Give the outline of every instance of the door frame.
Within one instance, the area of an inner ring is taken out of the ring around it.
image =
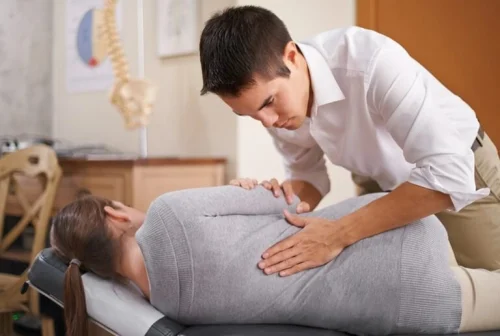
[[[377,8],[379,0],[356,0],[356,25],[365,28],[373,30],[377,30],[378,17],[376,8]]]

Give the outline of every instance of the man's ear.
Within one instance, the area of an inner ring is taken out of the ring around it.
[[[289,41],[285,47],[284,54],[284,56],[283,54],[285,64],[291,64],[296,67],[297,65],[297,58],[298,50],[296,45],[293,41]]]
[[[109,217],[117,221],[126,222],[130,221],[131,220],[128,214],[127,213],[113,208],[114,207],[108,206],[106,206],[105,205],[104,210]]]

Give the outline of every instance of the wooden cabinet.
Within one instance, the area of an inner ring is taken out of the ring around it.
[[[225,159],[215,158],[199,158],[187,159],[165,158],[145,158],[147,159],[113,160],[60,159],[60,164],[63,170],[63,175],[56,197],[54,208],[55,212],[79,196],[88,193],[119,201],[146,212],[150,203],[158,196],[166,192],[189,188],[217,186],[225,184],[226,164]],[[17,180],[26,197],[32,202],[37,198],[41,191],[41,181],[18,176]],[[15,197],[10,196],[7,203],[7,215],[22,215],[22,209]]]

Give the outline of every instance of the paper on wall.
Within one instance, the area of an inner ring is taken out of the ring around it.
[[[66,42],[66,88],[69,93],[109,90],[114,82],[114,77],[112,67],[107,52],[107,48],[99,33],[98,28],[102,21],[103,16],[102,11],[104,7],[104,0],[66,0],[66,24],[65,28]],[[121,3],[123,0],[118,2],[116,14],[117,28],[120,32],[122,24],[122,8]]]

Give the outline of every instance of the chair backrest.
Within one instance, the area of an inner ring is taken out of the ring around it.
[[[51,147],[40,144],[10,153],[0,157],[0,255],[2,255],[17,239],[25,230],[27,226],[31,223],[34,229],[34,236],[30,260],[33,261],[36,256],[45,246],[49,221],[52,211],[57,190],[62,173],[55,151]],[[17,201],[23,210],[24,214],[16,225],[3,237],[2,237],[7,199],[9,195],[16,197]],[[19,177],[38,178],[43,184],[43,189],[34,202],[30,202],[30,197],[27,197],[19,182]]]

